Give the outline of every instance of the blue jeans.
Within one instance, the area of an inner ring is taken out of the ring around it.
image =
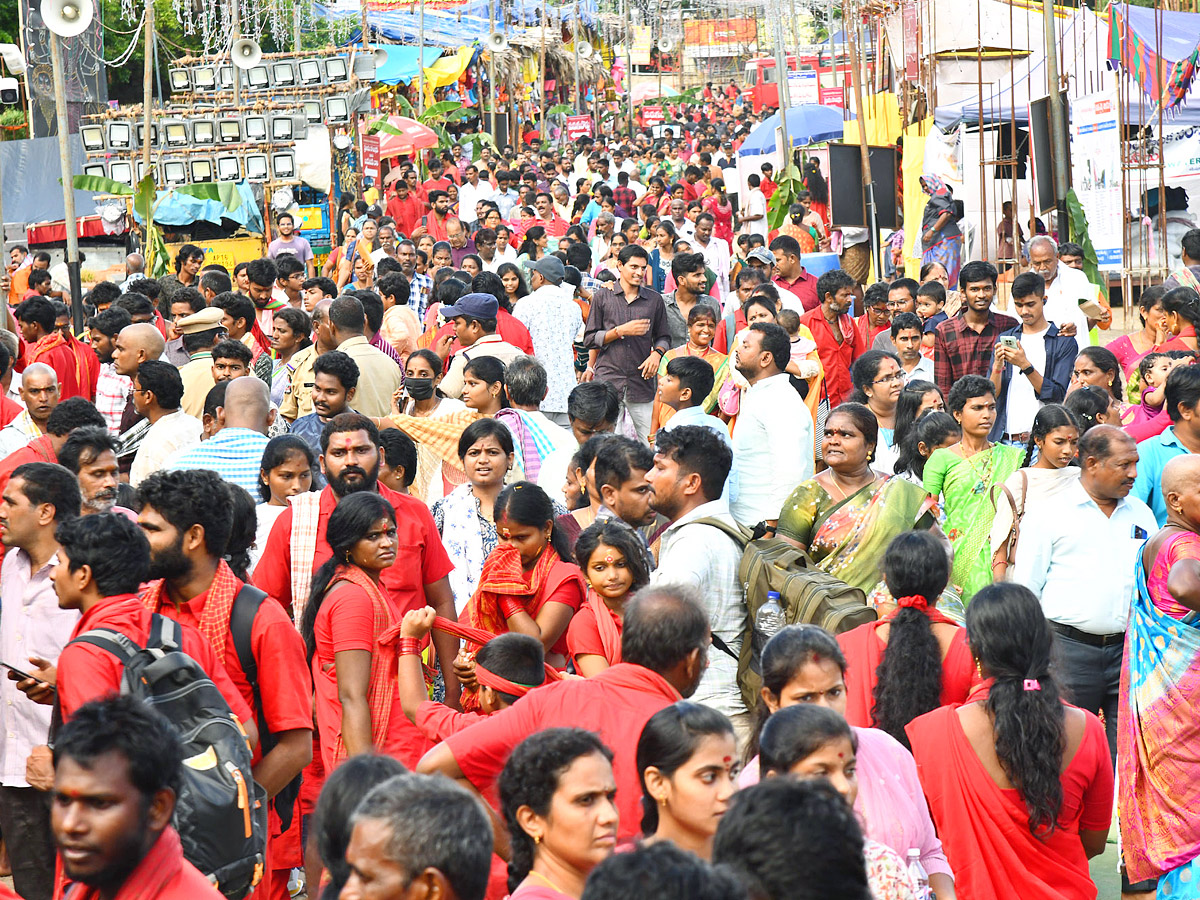
[[[1102,647],[1093,646],[1056,633],[1057,656],[1055,660],[1058,678],[1065,690],[1067,700],[1081,708],[1097,714],[1103,713],[1112,762],[1115,767],[1120,677],[1124,645],[1117,643]]]

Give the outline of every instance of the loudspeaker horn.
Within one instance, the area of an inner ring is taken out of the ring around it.
[[[506,37],[502,32],[494,31],[489,34],[485,40],[485,47],[491,52],[502,52],[508,50],[509,44]]]
[[[594,54],[595,50],[592,44],[588,42],[579,42],[577,53],[580,59],[586,60],[591,58]]]
[[[59,37],[72,37],[80,34],[88,28],[94,16],[93,0],[42,0],[40,7],[41,16],[47,28]]]
[[[657,48],[662,53],[670,53],[674,48],[674,41],[666,36],[657,40]]]
[[[377,47],[372,52],[375,63],[377,69],[387,64],[389,59],[388,51],[381,47]]]
[[[20,47],[14,44],[5,43],[0,45],[0,58],[8,68],[11,74],[16,75],[24,73],[27,67],[23,53]]]
[[[235,67],[244,70],[248,70],[259,64],[262,57],[262,50],[258,42],[248,38],[242,38],[235,41],[232,46],[230,52],[231,61]]]

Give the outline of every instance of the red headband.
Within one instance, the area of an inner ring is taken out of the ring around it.
[[[518,684],[490,671],[476,662],[475,670],[476,678],[479,684],[507,694],[519,697],[523,696],[535,687],[541,685],[528,685]]]
[[[924,596],[916,595],[910,595],[896,598],[897,605],[902,608],[914,608],[923,612],[928,609],[928,601]]]
[[[434,629],[442,631],[481,645],[485,644],[497,636],[484,630],[439,616],[435,618]],[[530,690],[532,686],[518,685],[486,670],[476,663],[477,679],[480,684],[518,696],[522,696]],[[545,683],[562,680],[563,674],[545,662]]]

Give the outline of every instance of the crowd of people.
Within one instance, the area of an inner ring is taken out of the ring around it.
[[[1130,894],[1194,896],[1200,829],[1191,800],[1200,760],[1194,693],[1200,631],[1200,368],[1193,366],[1200,313],[1200,230],[1184,238],[1184,268],[1138,298],[1145,329],[1099,347],[1073,247],[1039,235],[1025,247],[1032,269],[1007,280],[987,261],[926,263],[918,277],[866,284],[847,236],[841,268],[810,274],[804,256],[831,243],[819,173],[780,229],[767,226],[770,167],[737,199],[726,188],[731,146],[703,126],[685,141],[644,142],[398,161],[376,195],[342,199],[333,253],[321,262],[285,212],[265,256],[226,270],[187,243],[158,280],[131,254],[125,280],[92,285],[86,333],[73,334],[63,292],[40,253],[11,252],[9,331],[0,331],[0,665],[0,828],[16,893],[27,900],[223,896],[289,897],[593,900],[597,898],[1096,898],[1088,860],[1104,851],[1119,791],[1122,872]],[[247,840],[265,835],[245,890],[197,844],[217,813],[197,801],[196,773],[226,768]],[[189,732],[135,653],[144,647],[183,666],[225,737],[201,753]],[[790,582],[760,590],[764,559]],[[826,599],[800,602],[794,579]]]

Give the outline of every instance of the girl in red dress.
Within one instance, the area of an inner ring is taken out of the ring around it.
[[[636,532],[619,522],[608,520],[595,523],[582,532],[575,546],[576,559],[588,584],[587,600],[571,620],[567,633],[567,646],[577,674],[590,678],[621,661],[620,637],[622,628],[625,603],[631,594],[648,583],[649,574]]]

